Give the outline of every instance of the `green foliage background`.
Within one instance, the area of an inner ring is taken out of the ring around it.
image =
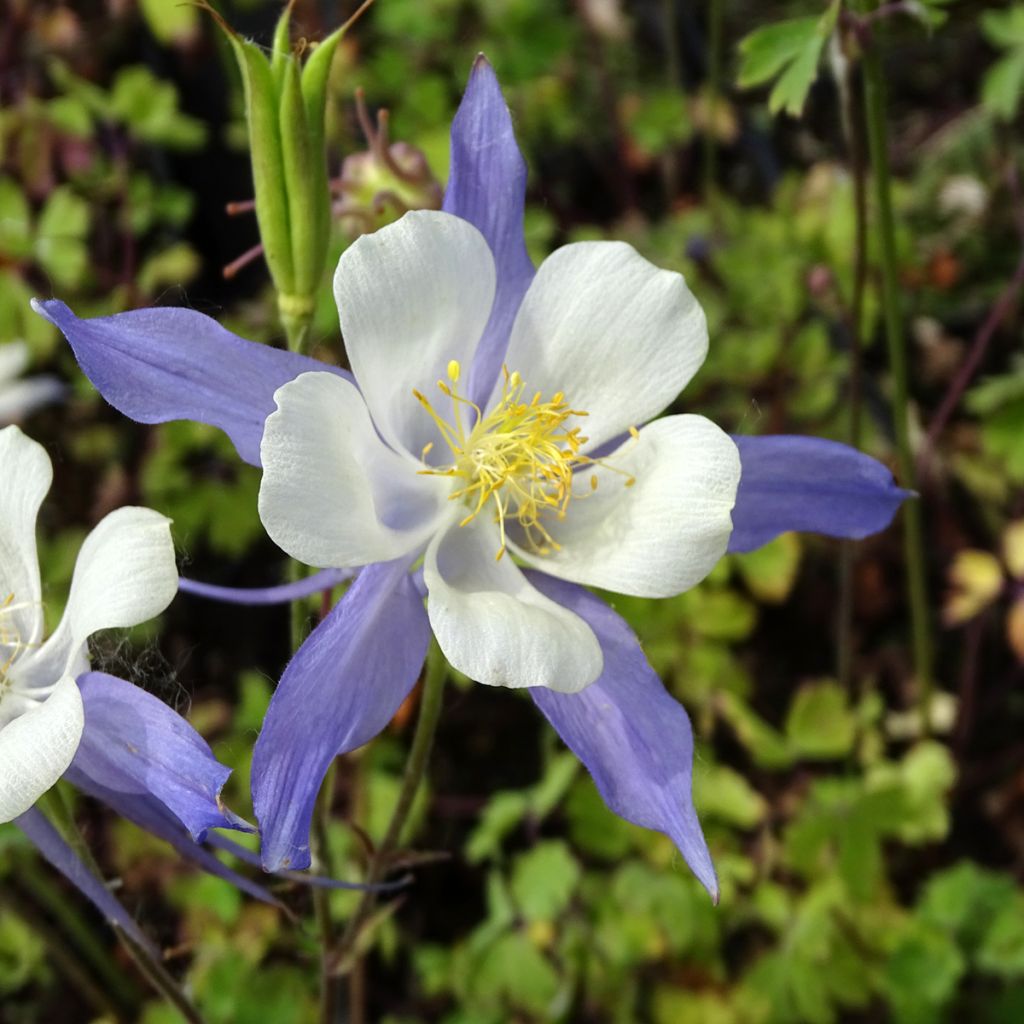
[[[935,736],[922,736],[908,658],[900,549],[895,530],[860,544],[854,570],[853,678],[836,680],[837,544],[789,534],[754,554],[727,558],[700,588],[666,602],[612,598],[695,723],[695,797],[722,880],[722,904],[713,908],[669,841],[609,815],[586,774],[518,695],[460,683],[449,695],[433,769],[404,842],[425,859],[414,886],[375,920],[360,973],[370,1021],[460,1024],[555,1021],[737,1024],[1005,1022],[1024,1019],[1024,834],[1020,828],[1024,709],[1013,613],[1020,588],[1002,544],[1008,526],[1024,514],[1024,364],[1017,307],[1001,322],[987,360],[935,452],[922,492],[929,537],[932,608],[939,616],[949,569],[966,549],[990,553],[997,579],[966,615],[935,627],[940,681]],[[684,272],[709,316],[710,359],[680,403],[740,432],[793,432],[845,439],[849,430],[855,188],[829,37],[843,16],[839,3],[639,0],[378,0],[336,58],[328,106],[331,165],[364,147],[354,113],[354,88],[391,112],[391,135],[421,148],[441,183],[447,175],[447,130],[475,53],[485,51],[501,79],[531,171],[527,237],[536,261],[560,243],[583,238],[624,238],[657,263]],[[41,525],[48,614],[55,621],[83,531],[112,506],[135,500],[171,514],[186,574],[236,585],[273,583],[285,570],[256,517],[257,476],[218,434],[198,425],[138,428],[102,405],[28,297],[56,293],[84,315],[159,303],[190,303],[248,338],[278,339],[266,272],[257,261],[226,282],[218,271],[257,240],[251,220],[227,217],[222,204],[249,195],[240,89],[225,44],[199,8],[156,1],[59,5],[12,1],[0,55],[0,340],[28,339],[38,368],[56,369],[73,387],[69,400],[26,424],[58,458],[57,481]],[[930,2],[884,29],[904,306],[917,423],[926,427],[1019,256],[1022,214],[1016,181],[1024,84],[1024,5]],[[315,1020],[318,967],[306,889],[279,884],[296,922],[183,865],[169,849],[81,799],[76,808],[101,860],[212,1024],[295,1024]],[[288,651],[286,613],[214,609],[180,597],[158,629],[97,645],[96,659],[184,710],[235,772],[225,797],[246,814],[251,744]],[[111,981],[108,1011],[92,1004],[74,969],[99,979],[114,945],[100,921],[43,868],[11,827],[0,835],[0,1017],[5,1022],[178,1019],[129,970]],[[360,877],[368,838],[383,835],[411,731],[403,713],[382,738],[341,766],[330,832],[333,859],[345,877]],[[864,306],[864,449],[891,460],[888,387],[874,290]],[[240,29],[269,44],[277,5],[243,0],[220,7]],[[294,20],[311,40],[339,24],[355,5],[298,3]],[[328,287],[316,314],[316,355],[343,358]],[[341,925],[356,900],[335,892],[331,910]],[[338,220],[333,253],[351,241],[351,219]],[[709,49],[715,11],[723,28],[717,60]],[[981,584],[967,571],[950,582],[967,592]]]

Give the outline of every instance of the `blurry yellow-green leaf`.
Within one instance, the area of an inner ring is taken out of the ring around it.
[[[1024,518],[1009,523],[1003,531],[1002,544],[1003,559],[1010,575],[1017,579],[1024,579]]]
[[[1006,622],[1006,630],[1007,640],[1011,649],[1018,660],[1024,663],[1024,597],[1018,597],[1011,605],[1007,613]]]
[[[20,185],[10,177],[0,177],[0,253],[16,259],[25,257],[30,250],[31,238],[31,214],[28,202]]]
[[[715,707],[731,726],[739,739],[758,765],[765,768],[776,770],[789,766],[793,760],[793,755],[784,737],[760,717],[748,704],[735,694],[723,692],[715,696]]]
[[[799,569],[801,550],[800,539],[795,533],[785,533],[755,551],[734,556],[740,574],[755,597],[766,603],[775,604],[784,602],[791,592]]]
[[[747,830],[762,821],[767,811],[767,803],[742,775],[725,765],[696,764],[694,772],[693,795],[700,818],[717,819]]]
[[[957,554],[948,571],[948,577],[952,588],[945,600],[942,618],[947,625],[958,625],[974,617],[998,597],[1003,587],[1003,569],[998,559],[991,553],[975,549],[965,549]]]
[[[200,270],[201,261],[197,252],[185,242],[177,242],[148,258],[141,267],[137,279],[138,286],[146,295],[156,295],[165,288],[190,282]]]
[[[827,680],[819,683],[804,684],[797,692],[788,712],[785,732],[792,749],[799,757],[827,760],[844,757],[851,751],[856,733],[856,718],[849,707],[846,692],[837,682]]]
[[[140,0],[140,10],[154,36],[163,44],[184,44],[189,42],[198,34],[200,9],[197,4],[173,2],[175,0]]]
[[[553,921],[567,908],[580,878],[580,867],[564,842],[552,840],[540,843],[516,859],[512,870],[511,889],[518,910],[528,920]]]

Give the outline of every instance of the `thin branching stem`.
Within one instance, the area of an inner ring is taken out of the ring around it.
[[[847,439],[851,447],[859,449],[861,442],[861,427],[863,380],[863,312],[868,260],[867,243],[867,187],[864,146],[856,94],[857,64],[844,54],[840,73],[839,90],[842,122],[853,186],[854,219],[855,227],[853,276],[847,326],[850,356],[848,379],[848,414]],[[854,574],[857,548],[855,541],[845,540],[840,545],[837,679],[846,690],[852,690],[854,651]]]
[[[397,801],[384,837],[372,856],[367,872],[366,882],[371,885],[380,881],[388,871],[389,863],[403,836],[415,798],[424,780],[442,707],[447,665],[438,648],[433,645],[428,656],[418,718]],[[357,943],[362,929],[373,913],[378,895],[375,891],[366,891],[347,925],[335,955],[336,964],[345,961]],[[356,1006],[350,1014],[351,1024],[362,1024],[363,1006]]]
[[[178,1011],[188,1024],[204,1024],[203,1018],[178,983],[154,954],[147,948],[134,941],[124,930],[115,924],[113,927],[123,947],[129,954],[139,970],[156,992]],[[86,867],[101,883],[106,884],[104,877],[76,823],[59,786],[53,788],[41,798],[37,806],[45,813],[53,825]]]
[[[875,224],[881,258],[882,307],[893,388],[893,422],[901,484],[907,488],[916,490],[916,470],[910,441],[907,357],[899,300],[896,247],[886,123],[885,85],[878,48],[874,41],[863,51],[863,75],[866,128],[875,202]],[[921,504],[913,498],[903,505],[903,526],[908,595],[911,623],[912,658],[923,734],[930,734],[933,671]]]

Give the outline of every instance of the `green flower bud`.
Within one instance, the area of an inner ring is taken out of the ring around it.
[[[441,209],[444,190],[434,176],[422,151],[405,142],[390,143],[388,136],[388,111],[379,110],[376,127],[370,120],[361,88],[356,93],[358,118],[369,147],[367,151],[353,154],[345,158],[337,188],[344,198],[334,209],[348,231],[354,234],[371,232],[395,220],[410,209]]]
[[[315,295],[325,272],[331,216],[331,200],[327,174],[324,127],[327,85],[332,60],[342,36],[374,0],[366,0],[347,23],[318,44],[293,49],[290,42],[291,0],[276,25],[270,59],[252,42],[239,36],[207,2],[201,4],[214,16],[231,43],[243,79],[253,175],[255,206],[265,258],[278,294],[279,313],[292,348],[302,349],[312,316]]]

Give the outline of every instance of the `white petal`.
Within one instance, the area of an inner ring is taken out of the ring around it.
[[[83,704],[77,685],[71,676],[63,676],[46,700],[0,729],[0,823],[8,822],[29,809],[66,771],[78,748],[84,726]]]
[[[577,692],[593,682],[603,670],[603,656],[594,633],[580,617],[549,599],[534,588],[507,554],[498,562],[495,558],[499,544],[497,527],[482,514],[464,527],[452,526],[438,535],[427,549],[424,565],[424,578],[428,592],[427,610],[434,633],[445,657],[457,669],[481,683],[511,687],[542,686],[564,692]]]
[[[42,446],[27,437],[16,426],[0,429],[0,529],[0,605],[13,594],[11,605],[0,613],[5,630],[16,632],[21,643],[36,643],[41,638],[43,623],[35,532],[38,510],[52,482],[52,467],[48,456]]]
[[[90,635],[102,629],[134,626],[154,617],[167,607],[177,592],[178,580],[169,519],[150,509],[124,506],[108,514],[87,537],[78,555],[64,617],[54,633],[39,650],[26,652],[16,665],[19,683],[36,687],[47,685],[65,673],[81,657],[83,646]]]
[[[506,362],[509,371],[519,371],[530,393],[540,391],[544,400],[561,391],[572,408],[587,411],[588,417],[579,423],[591,449],[656,416],[678,395],[704,361],[708,340],[704,313],[680,274],[655,267],[624,242],[583,242],[562,247],[544,261],[526,294],[513,327]]]
[[[680,593],[702,580],[726,551],[732,528],[731,517],[740,476],[740,461],[735,443],[711,421],[697,415],[666,416],[646,426],[636,440],[630,439],[591,472],[585,469],[579,472],[578,496],[570,501],[564,520],[543,520],[543,525],[562,548],[541,556],[517,547],[517,553],[550,575],[624,594],[661,598]],[[632,476],[636,482],[629,487],[617,470]],[[590,476],[598,477],[598,489],[590,491]]]
[[[66,391],[64,384],[55,377],[41,375],[0,387],[0,423],[8,423],[22,419],[36,409],[51,402],[58,400]]]
[[[465,220],[437,211],[414,211],[375,233],[362,236],[341,255],[333,282],[346,349],[357,381],[381,436],[397,451],[403,448],[418,458],[425,444],[439,439],[435,426],[411,392],[418,388],[432,402],[441,398],[435,383],[445,377],[449,361],[458,360],[467,379],[475,349],[489,317],[495,291],[495,265],[489,247],[480,232]]]
[[[0,384],[13,379],[22,373],[28,365],[29,359],[29,353],[28,346],[22,341],[14,341],[0,345]]]
[[[333,373],[305,373],[276,391],[277,410],[266,420],[261,448],[263,474],[259,497],[259,514],[268,534],[284,551],[306,564],[322,567],[349,567],[392,560],[424,543],[434,533],[451,487],[449,479],[418,474],[421,465],[407,454],[399,455],[384,445],[376,433],[362,396],[354,385]]]

